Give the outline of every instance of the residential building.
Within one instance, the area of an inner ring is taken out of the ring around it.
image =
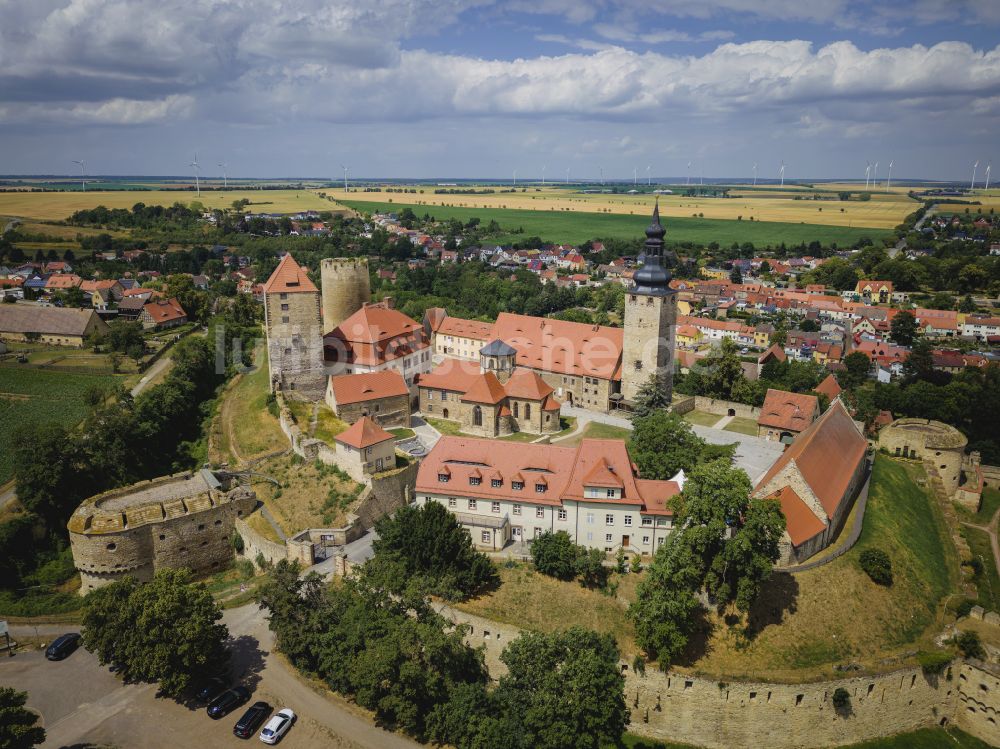
[[[367,416],[363,416],[349,428],[334,437],[337,464],[356,481],[364,482],[367,476],[394,468],[395,464],[395,437]]]
[[[962,335],[966,337],[973,338],[978,341],[986,341],[989,337],[1000,335],[1000,317],[967,316],[962,326]]]
[[[872,304],[886,304],[892,301],[893,293],[893,283],[890,281],[866,280],[859,280],[856,285],[855,292],[865,303]]]
[[[831,402],[839,396],[842,390],[833,374],[830,374],[814,388],[814,392],[826,396]]]
[[[382,427],[410,427],[410,392],[401,374],[395,370],[385,370],[377,372],[336,376],[330,377],[325,401],[341,420],[352,424],[367,415]]]
[[[641,480],[622,440],[583,440],[576,448],[547,444],[530,444],[446,436],[439,441],[420,465],[415,488],[416,503],[439,502],[450,510],[480,549],[499,550],[507,545],[529,542],[546,531],[566,531],[577,544],[611,553],[620,548],[631,554],[653,554],[672,529],[673,514],[667,503],[681,488],[677,481]]]
[[[433,349],[435,354],[469,360],[478,361],[480,348],[491,339],[493,324],[485,322],[452,317],[443,317],[433,331]]]
[[[109,331],[109,327],[97,314],[95,310],[52,307],[32,306],[21,304],[0,304],[0,338],[9,341],[28,341],[37,340],[46,344],[82,347],[86,338],[93,333],[105,333]]]
[[[138,319],[142,322],[143,328],[165,329],[182,325],[187,322],[187,314],[175,297],[164,300],[153,300],[146,302],[143,306]]]

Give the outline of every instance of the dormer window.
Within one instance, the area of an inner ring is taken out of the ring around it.
[[[438,481],[442,483],[447,483],[450,479],[450,474],[446,473],[438,473]]]
[[[469,484],[472,486],[477,486],[481,485],[481,477],[473,476],[469,476]]]
[[[512,481],[511,488],[516,491],[524,490],[524,481]]]
[[[547,489],[547,484],[539,482],[535,484],[535,489],[536,493],[544,493]]]
[[[496,479],[491,479],[491,487],[494,488],[498,488],[502,487],[503,483],[502,479],[498,479],[494,478]]]

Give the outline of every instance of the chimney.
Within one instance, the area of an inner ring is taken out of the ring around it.
[[[385,296],[382,301],[385,307],[390,310],[394,309],[394,298],[391,296]]]

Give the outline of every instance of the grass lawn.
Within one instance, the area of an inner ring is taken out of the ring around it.
[[[988,525],[994,515],[1000,507],[1000,491],[996,488],[987,488],[983,491],[981,508],[975,516],[975,524]]]
[[[318,462],[309,463],[294,455],[283,455],[263,461],[256,470],[281,482],[280,489],[269,482],[261,481],[255,483],[254,487],[258,496],[288,537],[303,529],[313,527],[341,527],[344,523],[348,512],[355,506],[362,487],[334,466],[328,466]]]
[[[989,537],[986,532],[973,528],[962,526],[961,531],[968,543],[973,556],[982,562],[982,570],[975,578],[975,582],[978,593],[977,603],[982,606],[988,611],[1000,611],[1000,582]]]
[[[696,636],[678,666],[709,678],[731,679],[801,681],[835,677],[837,664],[856,663],[876,671],[908,664],[914,651],[933,648],[932,637],[941,629],[944,600],[958,579],[957,555],[945,532],[940,509],[932,496],[914,481],[924,476],[921,466],[877,456],[863,533],[854,549],[825,566],[795,575],[775,572],[750,615],[750,637],[742,625],[732,628],[713,613],[707,617],[715,626],[708,637]],[[623,575],[616,598],[535,574],[528,566],[501,570],[502,586],[492,594],[461,605],[471,612],[519,626],[545,630],[577,622],[614,636],[626,658],[635,653],[634,634],[624,614],[640,575]],[[882,547],[892,559],[895,582],[889,589],[876,585],[859,568],[857,557],[867,547]],[[883,660],[897,655],[897,662]]]
[[[288,442],[280,428],[278,418],[268,410],[268,369],[265,350],[261,364],[252,372],[240,376],[224,395],[221,407],[219,443],[221,455],[218,459],[224,461],[236,459],[240,462],[288,447]]]
[[[92,410],[84,397],[88,390],[94,387],[107,391],[124,378],[108,374],[87,374],[76,372],[62,372],[13,364],[0,366],[0,485],[13,477],[13,458],[11,449],[17,427],[54,421],[67,428],[79,424]]]
[[[734,417],[723,429],[727,431],[738,433],[751,436],[757,436],[758,432],[758,424],[754,419],[743,417]]]
[[[722,418],[718,415],[696,410],[692,410],[682,415],[682,418],[689,423],[707,427],[712,427]]]
[[[475,438],[482,438],[475,435],[470,435],[461,431],[461,425],[457,422],[449,420],[423,416],[424,420],[438,431],[445,436],[455,436]],[[520,442],[531,442],[539,438],[541,435],[525,432],[516,432],[510,435],[494,438],[501,441]]]
[[[922,729],[913,732],[842,747],[841,749],[942,749],[946,747],[953,749],[987,749],[990,745],[958,729],[934,727]],[[695,749],[692,745],[669,742],[660,742],[626,733],[622,742],[627,749]]]
[[[346,430],[350,426],[345,422],[340,420],[326,404],[322,403],[319,407],[316,428],[313,435],[316,439],[320,439],[332,446],[335,436]],[[304,424],[303,428],[308,428],[308,419],[304,422],[300,422],[300,426]]]
[[[388,431],[395,436],[397,440],[402,440],[411,438],[415,436],[415,432],[409,428],[395,428],[387,430]]]
[[[263,515],[259,510],[247,515],[246,522],[251,528],[265,538],[276,543],[282,543],[282,539],[268,520]]]
[[[399,211],[408,207],[418,216],[429,214],[439,220],[455,218],[465,222],[472,218],[479,218],[483,224],[496,220],[504,233],[498,236],[500,240],[521,228],[521,237],[538,236],[547,241],[578,244],[591,239],[634,239],[642,236],[650,212],[647,206],[638,207],[634,215],[590,213],[576,210],[563,212],[543,210],[523,210],[496,208],[470,208],[415,204],[413,198],[403,197],[400,202],[372,202],[353,199],[339,202],[362,213]],[[749,241],[760,247],[771,245],[808,243],[816,239],[825,244],[836,242],[842,246],[852,245],[864,236],[877,241],[892,230],[770,221],[747,221],[686,217],[669,217],[667,239],[668,244],[687,241],[703,243],[714,241],[724,244]],[[6,212],[0,201],[0,213]]]
[[[586,426],[582,432],[569,439],[559,442],[559,446],[565,446],[569,447],[577,445],[584,439],[628,439],[631,433],[631,429],[609,425],[603,423],[591,421]]]

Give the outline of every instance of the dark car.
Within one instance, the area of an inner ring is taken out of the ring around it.
[[[225,716],[237,707],[245,703],[250,698],[250,694],[248,690],[240,685],[224,692],[215,698],[208,706],[207,711],[210,717],[214,719],[218,719]]]
[[[198,701],[204,703],[209,703],[224,692],[227,688],[228,682],[218,677],[214,677],[207,680],[199,686],[195,696]]]
[[[248,709],[234,726],[233,732],[237,737],[244,738],[250,738],[271,712],[271,706],[267,703],[259,700]]]
[[[50,644],[45,653],[46,659],[53,661],[63,660],[78,648],[82,636],[78,633],[68,633],[59,637]]]

